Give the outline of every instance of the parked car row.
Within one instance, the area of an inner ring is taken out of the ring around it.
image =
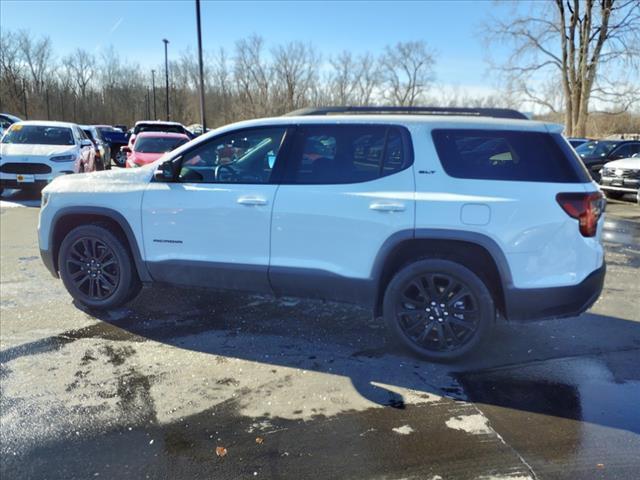
[[[0,189],[32,189],[41,188],[52,181],[57,176],[75,173],[83,173],[111,169],[112,162],[121,167],[137,167],[154,161],[165,153],[189,141],[196,136],[177,122],[139,121],[128,133],[125,126],[93,125],[79,125],[67,122],[37,121],[22,121],[18,118],[10,115],[0,114],[1,139],[0,144]]]
[[[568,138],[567,140],[573,147],[594,180],[599,183],[601,188],[608,198],[618,199],[627,194],[636,194],[637,201],[640,205],[640,140],[630,139],[612,139],[592,140],[584,138]]]

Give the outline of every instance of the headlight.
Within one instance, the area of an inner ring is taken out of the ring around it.
[[[63,156],[58,156],[50,157],[50,161],[57,162],[70,162],[75,160],[75,156],[73,155],[61,155]]]

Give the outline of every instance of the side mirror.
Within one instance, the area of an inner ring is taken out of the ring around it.
[[[121,151],[128,154],[129,153],[131,153],[131,149],[127,146],[123,146],[122,148],[121,146]]]
[[[175,179],[175,173],[174,162],[171,160],[167,160],[158,166],[154,173],[154,177],[156,181],[165,182],[173,182]]]
[[[87,139],[83,139],[82,141],[81,139],[80,146],[83,147],[89,147],[93,148],[94,146],[94,145],[91,141]]]

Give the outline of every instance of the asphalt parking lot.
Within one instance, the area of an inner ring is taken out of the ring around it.
[[[604,233],[608,271],[603,295],[589,312],[578,318],[497,326],[483,350],[459,363],[444,365],[426,363],[388,346],[382,323],[354,307],[327,303],[171,289],[146,290],[127,307],[98,315],[76,308],[60,282],[53,279],[39,261],[36,233],[39,200],[24,194],[4,196],[0,206],[0,367],[1,475],[2,479],[41,478],[300,478],[543,479],[638,478],[640,462],[640,207],[628,202],[610,202]]]

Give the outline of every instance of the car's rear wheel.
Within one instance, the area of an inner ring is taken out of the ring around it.
[[[99,225],[87,225],[74,228],[64,239],[60,247],[58,263],[61,278],[65,286],[74,299],[89,307],[99,309],[106,309],[118,307],[133,298],[138,292],[140,288],[140,283],[133,266],[133,261],[123,241],[106,228]]]
[[[495,318],[495,309],[493,300],[489,291],[481,279],[469,269],[453,261],[441,259],[423,259],[410,264],[399,271],[391,280],[385,293],[383,308],[385,320],[394,337],[403,345],[424,358],[439,361],[452,361],[467,354],[480,345],[486,336]]]

